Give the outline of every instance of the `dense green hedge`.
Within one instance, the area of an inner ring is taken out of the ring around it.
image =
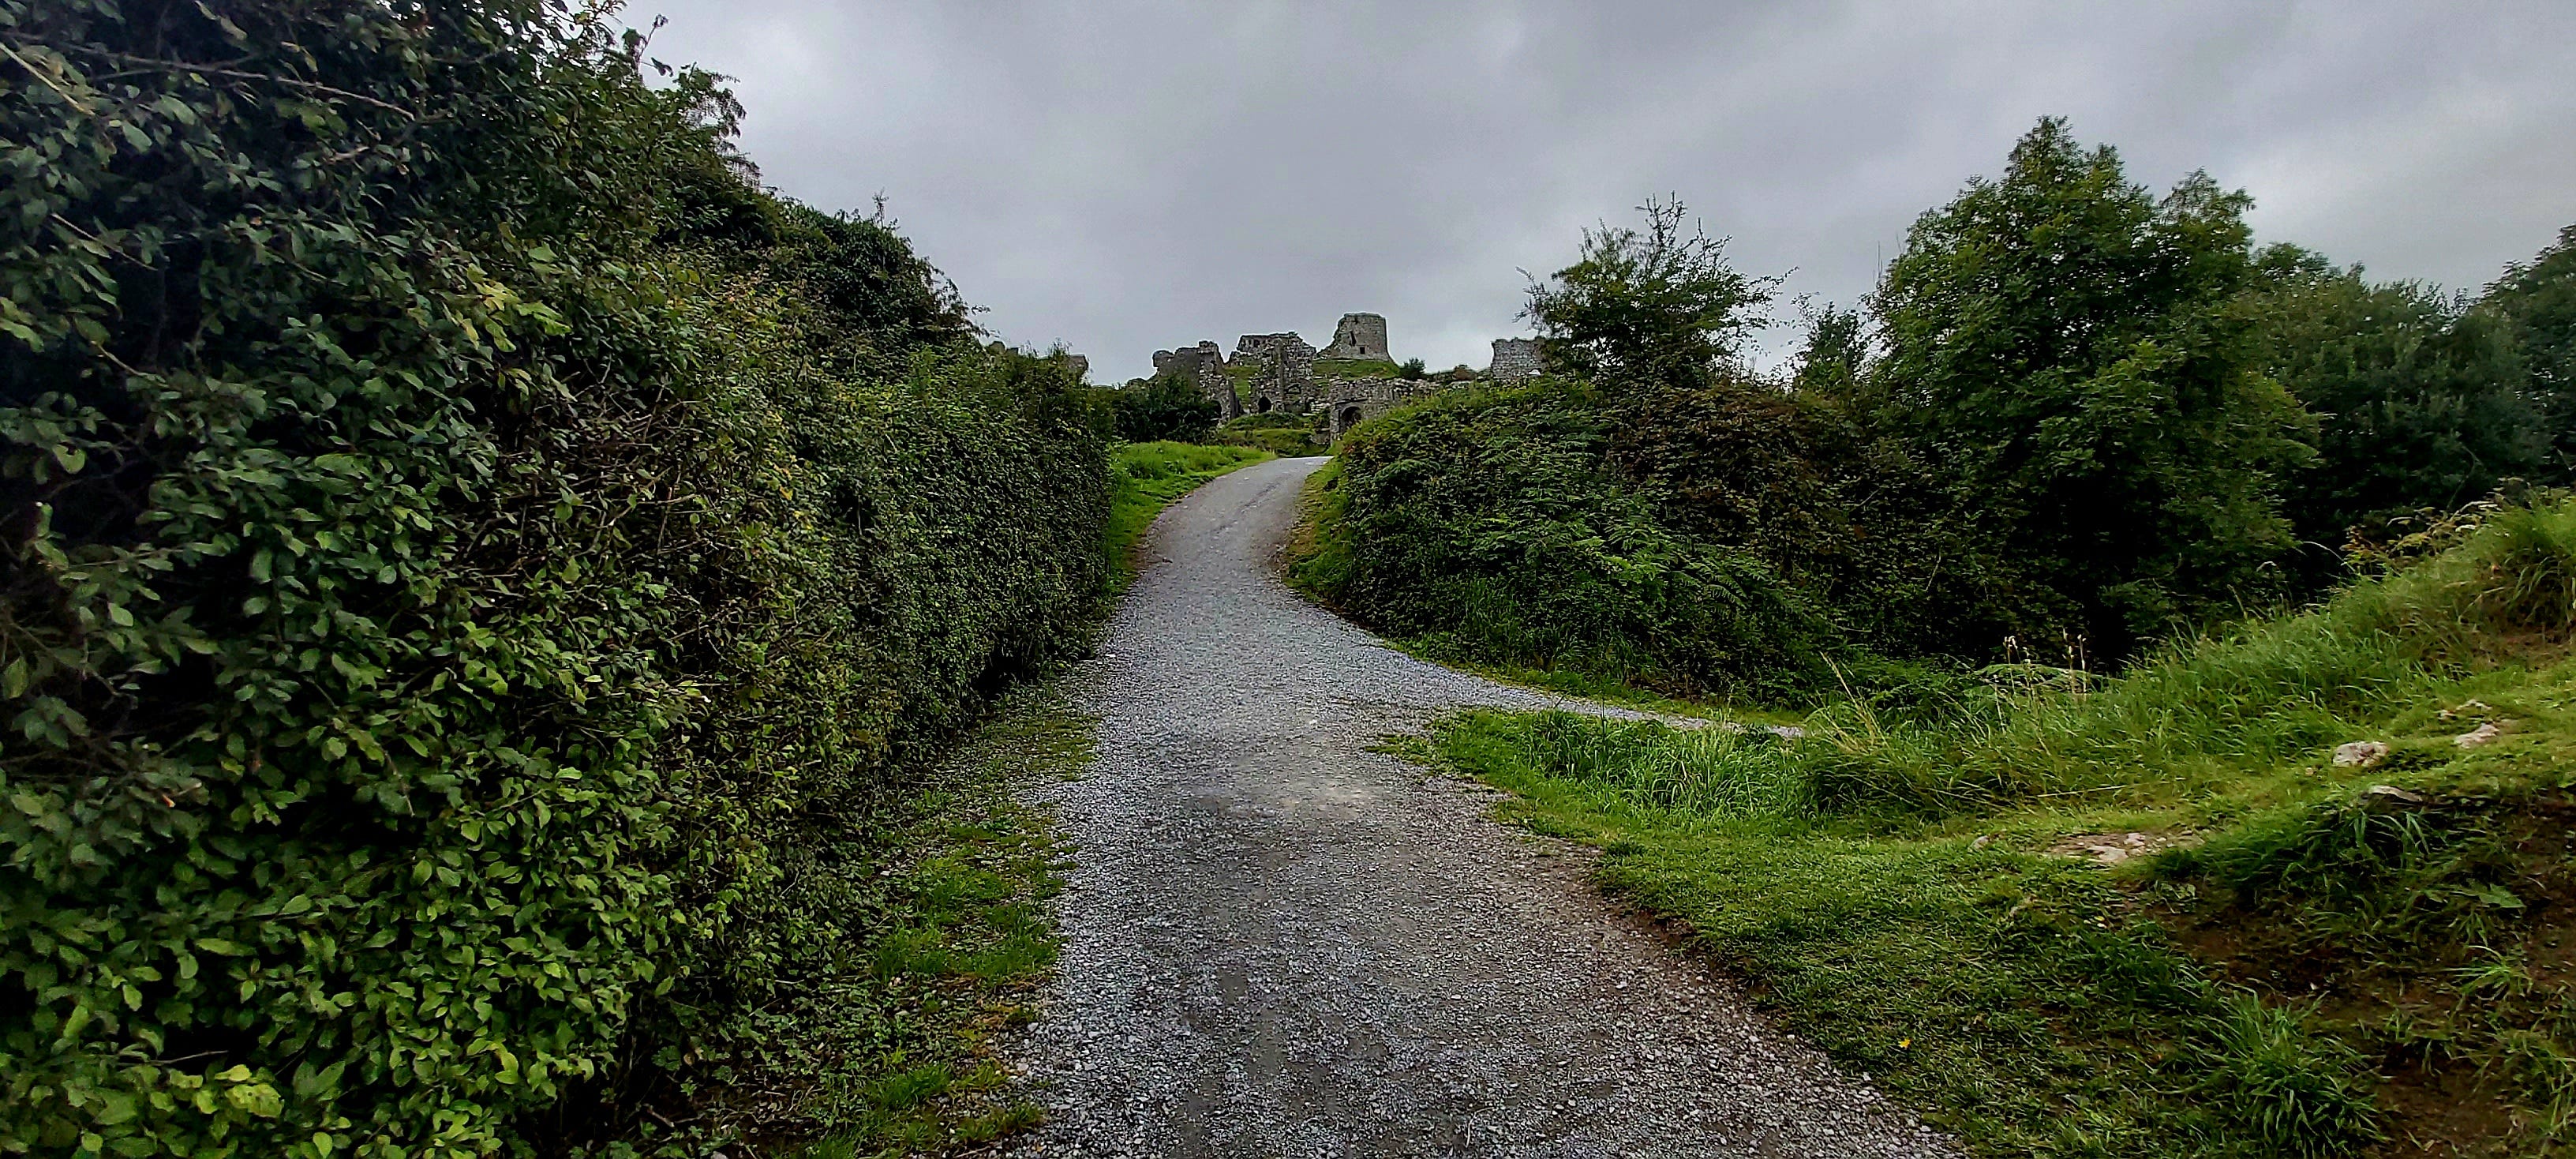
[[[1341,447],[1315,541],[1294,568],[1297,582],[1373,627],[1464,659],[1524,667],[1579,670],[1687,693],[1766,696],[1831,680],[1824,658],[1838,636],[1812,604],[1751,553],[1675,531],[1608,460],[1615,428],[1609,409],[1586,387],[1545,380],[1524,387],[1445,393],[1364,424]]]
[[[977,345],[956,294],[883,223],[826,216],[769,198],[726,145],[736,109],[703,75],[644,86],[639,45],[537,0],[420,6],[340,0],[245,4],[0,0],[0,340],[0,516],[7,524],[0,685],[9,718],[0,775],[0,1152],[231,1155],[467,1155],[722,1131],[733,1117],[818,1115],[835,1076],[864,1067],[874,1033],[833,999],[864,980],[849,884],[859,818],[994,691],[1078,648],[1103,586],[1104,451],[1059,365]]]

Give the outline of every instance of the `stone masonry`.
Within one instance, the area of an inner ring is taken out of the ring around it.
[[[1390,360],[1386,321],[1383,316],[1372,313],[1349,313],[1342,316],[1337,325],[1332,343],[1321,354],[1323,358],[1353,360]]]
[[[1233,358],[1227,363],[1240,376],[1246,377],[1254,397],[1247,405],[1248,413],[1305,413],[1315,382],[1313,369],[1318,352],[1295,332],[1277,334],[1240,336]]]
[[[1213,341],[1202,341],[1195,346],[1154,353],[1153,364],[1156,376],[1177,373],[1192,380],[1206,397],[1219,403],[1223,420],[1239,417],[1245,412],[1233,389],[1226,371],[1226,361],[1220,347]]]
[[[1195,383],[1218,407],[1225,421],[1253,414],[1316,415],[1320,430],[1336,439],[1365,418],[1450,385],[1445,382],[1377,376],[1358,378],[1321,377],[1315,372],[1318,359],[1392,361],[1385,317],[1371,313],[1348,313],[1337,323],[1333,343],[1319,352],[1295,332],[1241,335],[1230,359],[1211,341],[1154,354],[1155,374],[1181,374]],[[1487,378],[1498,381],[1522,381],[1541,373],[1536,344],[1532,339],[1498,339],[1493,342],[1493,359]]]
[[[1492,344],[1492,355],[1487,377],[1498,382],[1522,381],[1537,376],[1542,372],[1536,340],[1523,338],[1495,339]]]

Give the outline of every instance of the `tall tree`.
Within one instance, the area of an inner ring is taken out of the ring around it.
[[[1688,211],[1678,200],[1647,202],[1645,230],[1606,225],[1585,231],[1578,261],[1530,287],[1522,316],[1536,323],[1543,358],[1558,369],[1614,385],[1648,382],[1688,387],[1703,384],[1723,362],[1739,353],[1746,338],[1769,321],[1760,312],[1772,299],[1779,278],[1748,276],[1731,268],[1724,256],[1725,240],[1685,226]]]
[[[2118,651],[2254,582],[2260,565],[2288,545],[2288,527],[2277,511],[2277,477],[2306,454],[2293,436],[2305,421],[2293,399],[2261,372],[2258,334],[2236,302],[2254,276],[2246,197],[2194,173],[2160,199],[2128,179],[2114,149],[2080,147],[2062,119],[2044,119],[2014,147],[2002,178],[1973,180],[1951,203],[1922,215],[1872,301],[1887,354],[1877,371],[1888,422],[1938,471],[2002,562],[2027,581],[2029,598],[2107,651]]]
[[[2507,477],[2528,477],[2544,468],[2549,450],[2540,415],[2523,389],[2525,377],[2509,321],[2490,310],[2469,310],[2431,287],[2411,282],[2370,283],[2358,267],[2334,269],[2319,255],[2289,246],[2273,246],[2260,259],[2268,285],[2251,299],[2264,328],[2267,371],[2316,415],[2315,462],[2286,481],[2284,508],[2302,541],[2340,544],[2348,529],[2423,507],[2451,507],[2488,493]]]
[[[2576,476],[2576,225],[2568,226],[2530,262],[2512,265],[2488,290],[2481,304],[2498,312],[2511,323],[2529,379],[2528,391],[2543,415],[2554,461],[2551,473],[2561,481]]]

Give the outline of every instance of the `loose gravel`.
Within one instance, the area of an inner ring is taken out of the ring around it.
[[[1741,994],[1589,888],[1583,855],[1491,821],[1492,794],[1370,749],[1466,705],[1537,709],[1567,702],[1419,662],[1293,595],[1272,574],[1303,480],[1323,459],[1269,461],[1220,477],[1165,512],[1146,541],[1149,562],[1075,689],[1100,722],[1098,760],[1086,778],[1036,788],[1076,847],[1060,914],[1065,940],[1058,978],[1017,1053],[1049,1121],[1015,1146],[1019,1155],[1324,1156],[1902,1156],[1954,1154],[1954,1148],[1855,1078],[1750,1012]]]

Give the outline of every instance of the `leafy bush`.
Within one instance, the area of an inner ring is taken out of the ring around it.
[[[2482,297],[2480,305],[2510,322],[2529,380],[2529,394],[2542,414],[2554,459],[2550,479],[2565,482],[2576,469],[2576,224],[2562,228],[2555,240],[2527,263],[2513,263]]]
[[[0,95],[16,178],[0,196],[0,425],[9,535],[0,682],[13,725],[0,791],[0,1150],[137,1154],[472,1154],[651,1137],[658,1119],[720,1132],[733,1117],[827,1114],[823,1092],[877,1065],[852,989],[865,811],[996,691],[1078,649],[1103,587],[1104,453],[1059,367],[975,345],[956,294],[882,222],[829,217],[767,197],[726,145],[736,109],[703,74],[646,87],[637,43],[550,5],[508,0],[408,12],[347,0],[214,8],[0,0],[0,34],[23,71]]]
[[[1099,392],[1107,403],[1115,436],[1122,441],[1140,443],[1162,441],[1207,442],[1220,415],[1218,402],[1205,396],[1190,377],[1176,374],[1168,374],[1129,383],[1124,389]]]
[[[1521,667],[1570,669],[1623,678],[1665,690],[1732,694],[1783,693],[1828,679],[1822,655],[1834,637],[1829,624],[1756,557],[1676,534],[1657,519],[1652,505],[1616,479],[1604,458],[1609,434],[1596,400],[1586,388],[1542,383],[1508,390],[1449,392],[1382,417],[1347,439],[1340,453],[1323,541],[1297,571],[1301,583],[1375,627],[1466,658]]]

